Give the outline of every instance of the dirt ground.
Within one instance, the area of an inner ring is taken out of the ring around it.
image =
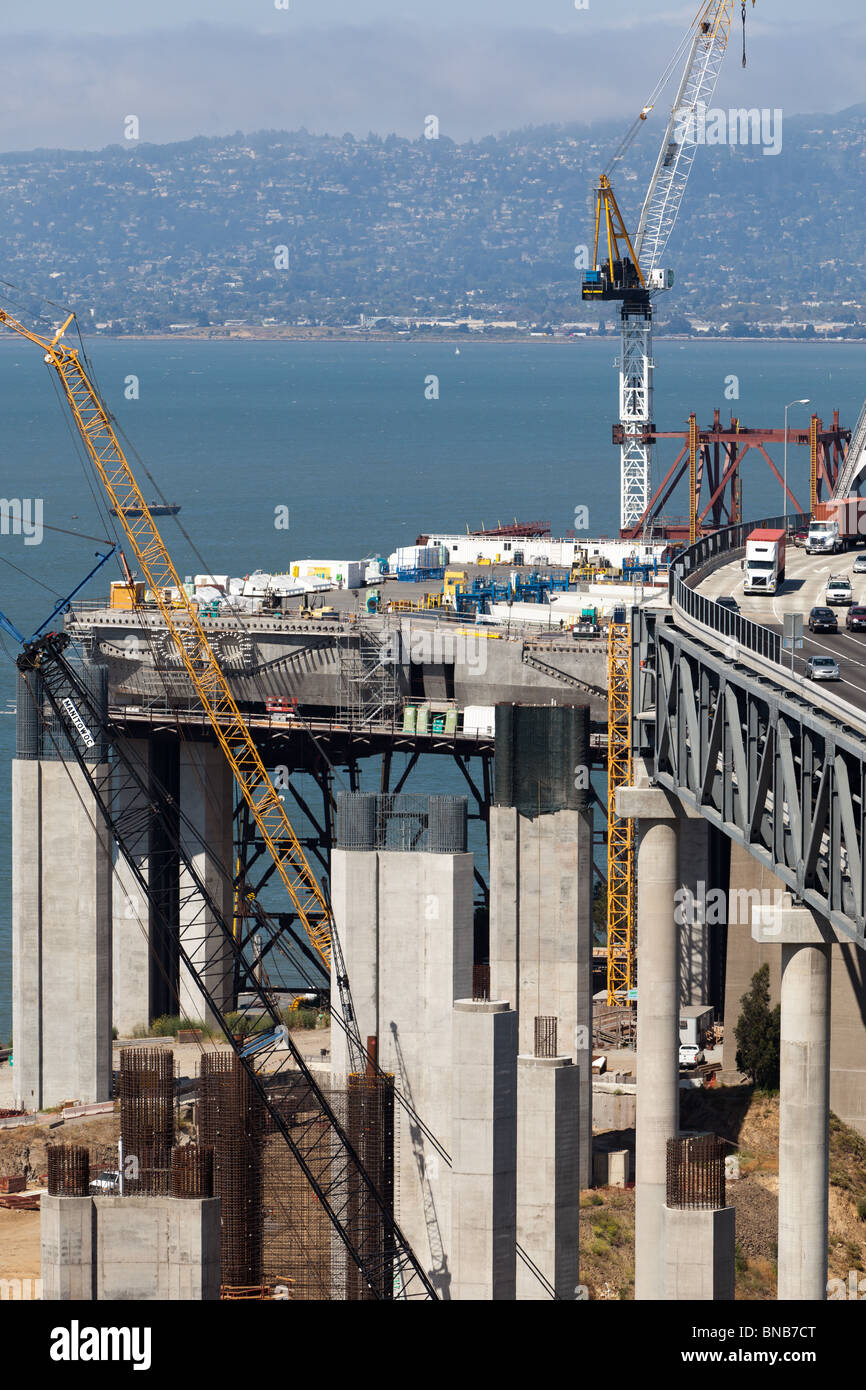
[[[19,1212],[0,1209],[0,1279],[37,1279],[40,1275],[40,1212]]]
[[[119,1113],[65,1121],[60,1124],[47,1122],[0,1131],[0,1175],[25,1173],[30,1189],[38,1186],[47,1169],[46,1145],[59,1142],[87,1144],[91,1151],[91,1167],[114,1167],[120,1127]],[[34,1280],[40,1276],[40,1212],[21,1212],[0,1209],[0,1279]],[[204,1051],[225,1050],[228,1045],[208,1040],[198,1043],[178,1045],[171,1040],[143,1039],[135,1045],[143,1047],[169,1047],[174,1053],[176,1074],[180,1077],[193,1077],[199,1074]],[[293,1039],[313,1068],[326,1067],[330,1038],[329,1029],[293,1030]],[[0,1106],[12,1106],[12,1077],[10,1069],[4,1066],[0,1070]],[[115,1045],[113,1066],[119,1068],[119,1050]],[[51,1116],[52,1122],[60,1119],[59,1112]]]
[[[749,1087],[725,1087],[683,1094],[682,1128],[712,1131],[723,1136],[739,1159],[740,1179],[727,1182],[727,1200],[736,1210],[736,1299],[751,1301],[776,1300],[779,1096],[752,1093]],[[580,1220],[581,1276],[591,1299],[630,1299],[634,1297],[634,1190],[609,1188],[582,1193]],[[850,1270],[866,1270],[866,1220],[859,1218],[858,1203],[866,1211],[866,1141],[831,1115],[828,1257],[828,1277],[848,1280]]]

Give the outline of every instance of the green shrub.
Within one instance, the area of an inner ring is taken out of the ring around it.
[[[166,1037],[175,1036],[181,1021],[179,1016],[175,1015],[163,1015],[154,1019],[151,1025],[149,1035],[156,1037]]]
[[[778,1090],[780,1061],[780,1006],[770,1009],[769,965],[765,963],[752,977],[750,991],[740,999],[741,1013],[735,1031],[737,1047],[736,1058],[737,1069],[744,1074],[761,1090]]]

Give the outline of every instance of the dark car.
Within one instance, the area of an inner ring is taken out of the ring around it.
[[[846,628],[850,630],[866,630],[866,606],[854,605],[849,610],[846,617]]]
[[[740,612],[739,606],[733,596],[723,596],[716,599],[715,601],[719,606],[736,613]]]
[[[819,631],[838,632],[838,624],[836,615],[830,607],[816,606],[810,612],[808,622],[809,630],[813,632]]]

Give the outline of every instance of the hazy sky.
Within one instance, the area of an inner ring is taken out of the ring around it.
[[[296,24],[352,24],[361,26],[379,20],[410,20],[429,28],[474,22],[499,30],[504,27],[542,27],[568,31],[574,22],[601,27],[631,23],[651,17],[653,23],[663,23],[672,17],[683,29],[697,10],[696,0],[681,4],[653,4],[651,0],[590,0],[586,9],[576,15],[574,0],[289,0],[289,13]],[[73,28],[106,33],[127,33],[165,26],[175,27],[197,21],[265,28],[288,17],[285,12],[276,15],[274,0],[124,0],[50,0],[41,0],[37,6],[20,4],[20,22],[6,20],[6,30],[54,31]],[[792,21],[814,21],[817,15],[836,24],[861,16],[863,0],[830,0],[818,7],[813,0],[759,0],[754,10],[748,5],[749,13],[779,28]],[[14,14],[15,0],[6,0]]]
[[[638,110],[695,12],[696,2],[655,6],[647,0],[592,0],[580,11],[573,0],[289,0],[289,10],[276,10],[277,0],[44,0],[36,4],[6,0],[2,25],[4,74],[0,89],[0,149],[99,147],[122,141],[125,116],[138,115],[142,140],[160,142],[245,129],[306,127],[314,131],[421,135],[425,115],[438,115],[442,133],[459,140],[528,124],[630,117]],[[781,107],[785,113],[834,110],[866,100],[866,10],[860,0],[761,0],[748,10],[749,67],[740,68],[740,9],[717,93],[718,104]]]

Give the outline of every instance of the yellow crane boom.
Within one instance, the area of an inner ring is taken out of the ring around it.
[[[70,316],[50,340],[41,337],[0,309],[0,324],[43,349],[45,362],[56,370],[86,450],[110,499],[196,693],[229,762],[238,785],[294,905],[306,935],[328,969],[331,962],[331,918],[329,908],[208,641],[195,608],[184,589],[112,427],[111,420],[81,362],[79,352],[61,341],[74,316]],[[175,589],[181,606],[173,606],[165,591]]]

